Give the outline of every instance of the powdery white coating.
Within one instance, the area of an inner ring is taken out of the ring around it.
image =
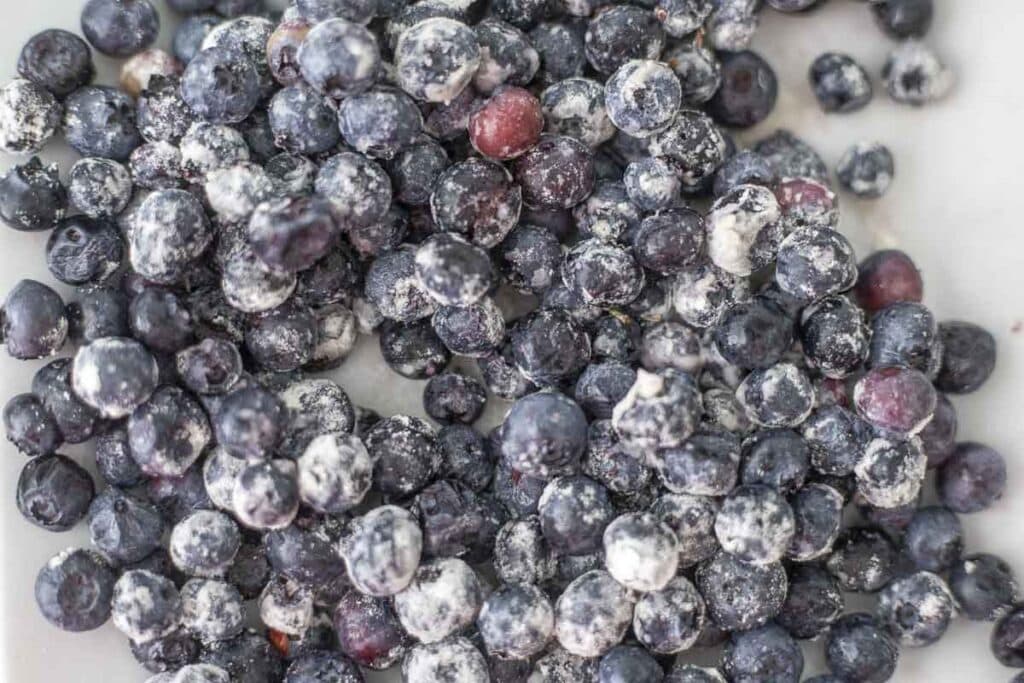
[[[42,87],[21,78],[12,81],[0,89],[0,149],[6,152],[16,154],[25,154],[37,152],[55,135],[61,123],[62,107],[51,94]]]
[[[483,22],[475,28],[480,46],[480,64],[473,78],[473,85],[479,93],[490,94],[499,86],[506,83],[518,85],[527,85],[533,78],[540,66],[540,56],[525,34],[515,27],[497,20]]]
[[[165,683],[230,683],[230,676],[228,672],[222,668],[211,664],[190,664],[178,670],[178,672],[172,675],[168,674],[160,674],[170,676]],[[159,676],[149,679],[148,683],[152,683],[154,678],[159,679]]]
[[[778,202],[771,190],[756,185],[741,185],[716,201],[706,217],[708,253],[713,263],[723,270],[734,275],[745,276],[751,274],[756,267],[751,258],[751,250],[763,230],[780,219],[781,214]]]
[[[228,303],[233,307],[246,313],[262,313],[273,309],[286,302],[297,286],[297,274],[274,270],[258,257],[248,244],[241,244],[230,251],[221,264],[221,288]]]
[[[794,427],[804,422],[814,409],[815,401],[814,388],[807,374],[794,364],[783,361],[763,370],[755,370],[746,377],[736,390],[736,397],[749,419],[756,424],[767,427]]]
[[[205,643],[232,638],[240,633],[245,625],[244,602],[237,588],[224,581],[195,578],[186,582],[180,591],[182,603],[182,626],[201,641]]]
[[[369,490],[372,480],[373,465],[365,447],[359,438],[351,435],[324,434],[311,441],[297,462],[299,493],[304,503],[318,511],[330,514],[340,514],[359,504]]]
[[[680,567],[687,567],[709,558],[715,554],[719,547],[714,531],[715,521],[720,504],[716,497],[669,493],[662,496],[651,506],[650,511],[671,528],[676,535]]]
[[[544,90],[540,97],[547,132],[572,136],[590,147],[596,147],[614,137],[617,130],[609,117],[605,104],[603,87],[594,80],[580,77],[575,77],[562,80]]]
[[[716,48],[723,51],[736,52],[746,49],[750,44],[759,25],[759,0],[726,0],[716,3],[716,8],[708,18],[706,25],[708,41]]]
[[[267,469],[250,471],[251,465],[242,472],[236,480],[232,495],[232,508],[235,515],[241,523],[250,528],[264,530],[285,528],[290,525],[298,511],[299,502],[296,490],[292,501],[293,492],[288,484],[281,486],[281,481],[294,478],[296,468],[294,462],[278,459],[266,464]]]
[[[483,598],[483,590],[475,571],[462,560],[455,558],[444,558],[423,565],[417,570],[411,583],[394,597],[394,607],[400,621],[407,632],[421,642],[430,643],[438,642],[458,632],[473,622],[480,610]]]
[[[476,73],[481,63],[480,47],[472,30],[461,22],[442,17],[435,17],[418,23],[402,33],[395,49],[395,63],[399,83],[404,90],[417,99],[447,104],[460,94]]]
[[[953,73],[943,64],[932,50],[918,41],[910,40],[900,43],[890,54],[883,69],[883,75],[887,90],[892,98],[898,102],[916,105],[922,105],[944,97],[953,87],[955,80]]]
[[[723,549],[745,562],[764,566],[782,560],[795,532],[795,520],[792,509],[780,494],[764,485],[740,486],[724,499],[715,521],[715,533]]]
[[[931,572],[919,571],[908,576],[895,579],[878,593],[877,613],[881,621],[903,646],[920,647],[932,644],[944,634],[957,609],[954,597],[946,583],[941,577]]]
[[[861,458],[854,468],[858,492],[869,504],[882,508],[893,508],[912,503],[916,500],[923,482],[927,466],[927,457],[922,451],[919,439],[915,438],[902,442],[895,442],[882,438],[877,438],[868,443]]]
[[[672,669],[673,679],[673,683],[678,679],[679,683],[729,683],[724,676],[717,668],[701,667],[689,664],[681,666],[677,664]]]
[[[112,623],[127,637],[136,642],[147,642],[167,635],[179,628],[181,621],[181,601],[177,590],[171,580],[146,570],[133,570],[123,573],[114,586],[111,607]]]
[[[419,564],[422,548],[422,531],[411,513],[397,506],[385,505],[374,509],[364,515],[353,520],[351,533],[341,544],[340,553],[345,561],[349,577],[355,587],[362,593],[380,597],[392,595],[405,589],[411,582]]]
[[[647,157],[633,162],[626,167],[623,177],[623,182],[630,200],[644,211],[655,211],[672,207],[679,201],[682,185],[674,170],[665,160],[653,157]]]
[[[71,381],[74,394],[89,406],[99,411],[102,416],[111,419],[123,418],[130,414],[151,395],[158,382],[159,370],[155,359],[137,342],[128,338],[109,337],[98,339],[79,349],[74,359],[71,372]],[[123,366],[118,360],[133,359],[132,364]]]
[[[682,95],[680,83],[672,69],[657,60],[628,60],[614,72],[605,85],[605,101],[609,117],[618,129],[634,137],[647,138],[669,124],[679,108]]]
[[[144,90],[149,88],[150,81],[155,76],[173,77],[182,74],[183,66],[179,60],[164,50],[153,48],[142,52],[128,59],[122,66],[120,72],[119,83],[122,89],[137,99]]]
[[[706,328],[715,325],[727,309],[734,303],[748,297],[749,285],[746,279],[735,276],[710,264],[698,264],[680,272],[673,281],[671,301],[676,313],[687,323],[695,327]]]
[[[360,154],[352,152],[343,152],[333,156],[322,165],[315,181],[315,192],[331,201],[337,218],[345,226],[355,225],[361,227],[370,225],[384,217],[392,198],[392,189],[389,177],[380,165]]]
[[[542,651],[550,639],[554,629],[554,612],[552,606],[544,592],[536,586],[528,584],[518,584],[510,586],[503,586],[492,593],[483,604],[477,622],[478,628],[489,653],[494,656],[518,659],[526,659]]]
[[[359,334],[357,317],[350,309],[341,304],[333,304],[313,311],[317,318],[318,327],[317,342],[312,355],[310,366],[316,368],[332,367],[347,358],[354,348],[358,340]]]
[[[715,172],[725,159],[727,148],[724,136],[710,117],[702,112],[690,109],[681,109],[670,125],[659,131],[648,140],[648,150],[651,155],[668,158],[677,168],[678,172],[686,187],[694,188]]]
[[[266,172],[258,165],[247,163],[212,171],[206,177],[204,188],[209,205],[223,221],[238,222],[246,220],[259,204],[269,199],[275,190]]]
[[[295,581],[279,574],[266,584],[258,599],[260,619],[267,627],[294,637],[302,636],[311,625],[314,613],[314,598],[312,592]]]
[[[94,218],[118,215],[123,211],[131,199],[133,191],[132,178],[125,166],[113,160],[93,157],[81,159],[74,164],[69,172],[68,189],[69,202],[86,215]]]
[[[634,633],[641,644],[656,654],[674,654],[688,649],[694,645],[701,635],[706,618],[706,607],[703,599],[695,587],[687,578],[680,576],[671,580],[662,588],[642,596],[635,606],[632,624]]]
[[[633,601],[631,593],[604,570],[592,570],[572,581],[564,590],[555,605],[555,635],[562,647],[572,654],[582,657],[596,657],[602,655],[622,640],[632,620],[633,612]]]
[[[787,558],[799,562],[807,562],[819,559],[830,553],[842,527],[842,513],[845,505],[842,494],[831,486],[820,483],[808,483],[789,500],[793,509],[796,523],[794,538],[787,552]],[[830,512],[835,525],[827,529],[822,511]],[[813,534],[814,528],[804,532],[804,525],[817,527],[822,531],[828,532],[824,536]],[[818,511],[813,508],[819,506]]]
[[[194,261],[202,254],[213,239],[213,231],[200,202],[188,191],[172,189],[153,192],[145,198],[133,216],[128,234],[129,255],[132,267],[142,276],[157,283],[170,284],[179,280]]]
[[[234,457],[218,446],[210,452],[203,464],[203,477],[205,490],[209,498],[218,508],[228,511],[232,511],[232,496],[236,479],[243,469],[247,466],[247,462],[241,458]]]
[[[671,368],[696,375],[704,365],[705,360],[702,353],[700,337],[690,328],[675,322],[662,322],[646,328],[641,344],[640,353],[640,361],[644,368],[652,372],[665,368]]]
[[[402,665],[402,675],[404,683],[490,683],[487,663],[483,655],[466,638],[454,637],[440,642],[417,645],[410,649]]]
[[[532,516],[522,519],[508,521],[500,530],[496,537],[494,547],[494,565],[497,576],[506,583],[540,583],[553,577],[556,568],[555,559],[551,554],[544,539],[537,517]]]
[[[604,531],[603,539],[606,569],[615,579],[631,590],[642,591],[661,590],[672,578],[676,572],[679,560],[678,541],[671,527],[651,513],[628,513],[613,520]]]
[[[235,523],[226,515],[218,511],[206,510],[198,510],[176,524],[172,530],[168,545],[169,554],[176,567],[186,573],[205,578],[213,578],[223,575],[232,564],[241,543],[241,537]]]
[[[653,374],[641,368],[637,372],[637,378],[630,390],[613,409],[612,422],[625,446],[642,452],[651,448],[666,448],[679,445],[693,432],[697,418],[702,411],[701,397],[694,381],[686,374],[669,368]]]
[[[575,683],[595,680],[597,674],[598,660],[576,656],[554,643],[545,654],[535,662],[527,683]]]
[[[307,35],[296,56],[303,75],[307,82],[327,96],[337,99],[366,90],[373,82],[379,73],[381,62],[378,45],[372,33],[363,26],[338,18],[318,23]]]
[[[250,161],[250,152],[242,133],[232,127],[201,122],[193,123],[181,140],[179,147],[182,168],[187,177],[200,181],[209,173],[215,170]]]
[[[839,233],[828,228],[808,227],[794,231],[780,243],[776,267],[775,280],[781,290],[803,302],[810,302],[847,290],[855,284],[858,276],[857,262],[852,245]]]

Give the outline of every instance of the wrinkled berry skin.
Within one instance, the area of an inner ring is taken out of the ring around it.
[[[964,513],[978,512],[989,507],[1003,496],[1007,480],[1006,466],[1003,456],[989,447],[977,443],[967,442],[958,445],[948,460],[939,468],[936,483],[936,488],[942,503],[955,512]]]
[[[26,463],[19,476],[16,491],[16,501],[18,509],[29,522],[45,530],[58,532],[70,530],[85,516],[93,499],[95,488],[92,480],[88,473],[73,461],[62,455],[54,454],[40,456]]]
[[[54,453],[64,442],[56,420],[48,412],[40,399],[33,394],[25,393],[12,397],[3,408],[3,424],[7,438],[23,453],[31,457]]]
[[[956,608],[953,597],[944,580],[937,575],[926,571],[920,571],[896,579],[880,591],[876,613],[880,621],[901,644],[911,647],[923,647],[934,643],[939,640],[948,628]]]
[[[723,58],[721,64],[721,84],[717,92],[708,103],[709,111],[716,121],[729,127],[746,128],[755,125],[765,119],[773,111],[778,93],[778,84],[773,68],[755,52],[744,51],[736,53],[727,53]]]
[[[255,68],[241,52],[227,47],[210,47],[202,51],[189,62],[182,77],[181,86],[182,97],[191,109],[204,120],[215,124],[238,123],[244,120],[255,108],[259,98],[259,77]]]
[[[517,368],[529,381],[542,385],[556,385],[573,377],[583,370],[591,357],[591,347],[590,340],[582,326],[566,313],[559,310],[540,310],[518,321],[511,331],[513,359]]]
[[[43,165],[36,156],[24,164],[13,166],[0,180],[0,218],[10,228],[22,231],[36,231],[50,229],[64,216],[68,202],[65,189],[61,183],[56,165]]]
[[[70,359],[63,358],[54,360],[38,370],[33,378],[32,393],[39,397],[47,411],[54,417],[65,441],[69,443],[81,443],[92,437],[98,420],[97,412],[81,400],[73,390],[73,380],[71,375],[72,363]]]
[[[872,97],[872,87],[869,77],[861,65],[848,55],[840,53],[829,52],[821,55],[811,64],[809,76],[811,87],[823,111],[845,113],[859,110],[867,106]]]
[[[99,553],[89,550],[76,549],[63,552],[51,559],[40,571],[36,578],[34,591],[36,602],[43,616],[53,625],[66,631],[77,632],[93,630],[103,625],[110,617],[110,603],[116,578],[114,571]]]
[[[897,551],[890,540],[880,531],[870,528],[853,527],[843,532],[837,541],[833,552],[826,561],[826,568],[837,580],[844,590],[858,592],[874,592],[886,584],[893,576],[897,559]]]
[[[721,628],[729,630],[745,630],[762,625],[779,613],[785,600],[787,583],[785,571],[779,562],[762,566],[747,564],[722,551],[713,558],[699,565],[696,574],[696,584],[707,605],[709,615]]]
[[[1019,587],[1012,568],[1000,558],[989,554],[975,554],[967,556],[953,564],[949,574],[949,586],[962,613],[972,620],[992,621],[1007,613],[1019,598]]]
[[[514,165],[514,174],[522,189],[524,202],[529,206],[537,208],[571,208],[586,198],[593,188],[595,177],[594,159],[591,151],[575,139],[564,135],[542,135],[536,146],[524,155],[518,158]]]
[[[54,277],[64,283],[73,285],[100,284],[109,279],[119,268],[124,257],[125,245],[120,232],[114,224],[106,220],[76,216],[61,221],[51,235],[46,247],[47,266]]]
[[[935,381],[937,388],[941,391],[954,394],[965,394],[974,392],[985,383],[993,371],[996,361],[996,342],[991,333],[977,325],[965,322],[952,321],[939,324],[939,335],[942,345],[942,363]]]
[[[58,352],[65,342],[68,331],[68,320],[60,296],[49,287],[33,280],[21,280],[8,294],[0,312],[0,327],[7,351],[14,358],[24,360],[48,357]]]
[[[64,129],[67,142],[83,156],[105,157],[118,161],[127,161],[132,151],[143,142],[136,125],[135,103],[129,96],[113,88],[102,86],[85,86],[72,93],[65,102]]]
[[[95,74],[95,69],[88,44],[74,33],[60,29],[47,29],[35,35],[26,42],[19,55],[17,69],[21,76],[49,90],[55,97],[63,98],[78,88],[91,82]]]
[[[141,52],[152,45],[156,39],[160,26],[159,15],[149,0],[90,0],[82,10],[81,19],[82,32],[91,45],[100,52],[111,57],[128,57]]]

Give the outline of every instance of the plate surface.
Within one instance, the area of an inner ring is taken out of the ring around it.
[[[1024,437],[1021,403],[1024,398],[1024,187],[1021,177],[1024,154],[1024,89],[1019,86],[1024,14],[1016,0],[987,0],[983,3],[936,0],[936,20],[928,41],[957,73],[959,82],[947,100],[920,110],[897,106],[884,96],[878,74],[891,43],[876,30],[864,2],[833,0],[822,9],[805,16],[781,16],[767,9],[754,48],[767,57],[780,74],[780,103],[771,118],[741,138],[749,141],[785,125],[815,144],[832,166],[848,145],[861,140],[879,140],[893,148],[897,177],[888,196],[875,202],[858,201],[844,194],[842,228],[863,256],[871,248],[898,246],[911,254],[925,275],[927,302],[941,319],[966,319],[987,327],[997,337],[1000,355],[995,375],[979,393],[955,402],[960,410],[961,438],[986,442],[1005,454],[1009,463],[1009,494],[990,511],[963,517],[968,552],[990,551],[1007,559],[1024,578],[1024,548],[1019,530],[1024,526],[1024,466],[1019,453]],[[66,534],[47,534],[24,521],[14,508],[13,491],[24,458],[4,440],[0,445],[0,507],[0,680],[15,683],[62,681],[137,683],[147,676],[131,657],[124,639],[111,625],[84,635],[67,634],[50,627],[37,613],[31,588],[39,567],[60,549],[88,543],[83,525]],[[925,650],[903,650],[895,681],[945,683],[1009,681],[1014,672],[999,665],[988,652],[990,625],[957,620],[941,643]],[[872,73],[877,97],[866,110],[847,116],[825,116],[818,110],[805,80],[812,58],[829,49],[854,54]],[[366,340],[335,376],[356,402],[384,413],[421,413],[419,384],[400,380],[383,365],[373,340]],[[79,2],[72,0],[7,1],[0,15],[0,71],[4,81],[14,76],[19,48],[32,33],[54,26],[77,31]],[[52,284],[42,256],[47,236],[0,229],[0,293],[6,293],[20,278],[31,277]],[[17,362],[1,354],[2,399],[27,390],[38,362]],[[807,674],[823,672],[819,644],[807,648]],[[98,56],[101,83],[115,82],[115,62]],[[43,156],[65,162],[72,158],[65,146],[53,144]],[[174,18],[165,13],[160,45],[168,45]],[[503,406],[493,405],[487,417],[498,419]],[[68,449],[84,463],[90,459],[84,451]],[[398,680],[397,676],[371,676],[370,680]],[[3,158],[4,170],[15,160]]]

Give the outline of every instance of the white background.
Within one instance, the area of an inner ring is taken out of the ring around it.
[[[843,196],[843,229],[863,255],[870,248],[898,246],[909,252],[924,272],[926,301],[942,319],[961,318],[982,324],[998,337],[999,357],[995,376],[978,394],[956,402],[961,414],[961,437],[986,442],[1006,454],[1009,466],[1008,495],[991,510],[963,518],[969,552],[986,551],[1004,556],[1024,577],[1024,500],[1020,493],[1024,478],[1019,446],[1024,442],[1024,332],[1012,333],[1013,325],[1024,326],[1024,134],[1024,90],[1021,80],[1024,9],[1017,0],[937,1],[936,20],[928,40],[957,72],[959,82],[948,100],[919,110],[893,105],[882,91],[878,75],[891,44],[874,26],[865,3],[854,0],[831,0],[824,9],[805,16],[779,15],[767,9],[754,46],[778,69],[780,99],[773,117],[743,138],[752,139],[786,125],[812,141],[833,166],[847,146],[859,140],[879,140],[890,146],[896,158],[896,180],[888,196],[872,203]],[[24,458],[3,440],[0,449],[0,615],[0,682],[23,683],[62,681],[133,683],[147,676],[133,661],[123,637],[110,625],[89,634],[67,634],[48,625],[37,613],[31,589],[38,568],[61,548],[88,543],[83,525],[68,534],[51,534],[31,526],[17,513],[12,496]],[[1015,673],[994,661],[987,646],[991,625],[958,620],[938,645],[920,651],[903,650],[895,681],[999,683]],[[823,115],[817,108],[806,82],[806,71],[813,58],[825,50],[846,50],[872,72],[877,97],[866,110],[850,115]],[[386,413],[420,413],[420,385],[400,379],[383,366],[373,341],[364,344],[336,376],[356,402]],[[21,44],[33,33],[54,26],[78,32],[79,0],[3,0],[0,15],[0,78],[12,78]],[[28,234],[0,228],[0,292],[5,294],[20,278],[31,277],[53,284],[44,264],[45,233]],[[26,390],[40,362],[19,362],[0,354],[1,399]],[[809,645],[807,674],[821,672],[820,644]],[[115,63],[98,55],[101,82],[111,83]],[[65,161],[70,158],[64,145],[54,143],[44,156]],[[160,46],[168,46],[174,19],[165,13]],[[500,414],[500,406],[492,406],[490,417]],[[4,169],[15,160],[4,158]]]

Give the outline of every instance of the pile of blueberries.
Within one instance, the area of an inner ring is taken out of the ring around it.
[[[895,671],[899,648],[935,643],[955,615],[998,622],[991,645],[1000,662],[1024,668],[1024,612],[1012,570],[995,555],[967,553],[959,515],[982,511],[1001,497],[1007,479],[1002,455],[979,443],[957,441],[957,414],[947,395],[974,392],[994,370],[995,340],[973,323],[939,322],[924,304],[921,276],[905,253],[884,250],[859,263],[843,234],[829,170],[811,146],[784,130],[740,151],[728,133],[765,120],[779,90],[772,67],[748,48],[763,11],[810,11],[817,0],[676,0],[605,4],[583,0],[297,0],[280,15],[256,0],[168,0],[184,16],[169,51],[153,48],[160,18],[149,0],[87,0],[80,16],[84,39],[63,30],[42,31],[23,46],[15,79],[0,90],[0,149],[30,156],[58,133],[82,156],[64,177],[34,156],[0,178],[0,218],[15,231],[50,231],[45,263],[70,297],[30,279],[16,284],[2,307],[2,341],[15,359],[51,359],[2,411],[7,437],[28,457],[17,486],[17,507],[28,522],[55,533],[86,522],[93,547],[60,552],[39,571],[34,593],[43,616],[59,629],[84,632],[113,621],[155,683],[352,683],[398,664],[407,683],[624,683],[797,682],[804,668],[799,640],[822,639],[830,671],[816,683],[886,681]],[[944,95],[952,76],[921,40],[932,21],[932,0],[871,0],[868,8],[897,45],[882,74],[892,99],[918,106]],[[325,373],[343,364],[361,335],[376,334],[387,367],[424,385],[425,419],[361,409]],[[850,56],[828,52],[810,65],[810,85],[826,112],[853,112],[872,99],[871,78]],[[836,168],[840,186],[860,197],[879,197],[893,180],[893,157],[882,145],[861,142]],[[93,50],[125,61],[118,88],[94,85]],[[474,428],[489,399],[510,402],[502,425],[486,434]],[[94,440],[96,477],[59,450]],[[688,664],[688,650],[721,647],[717,669]],[[844,613],[847,593],[873,594],[875,612]],[[928,469],[934,470],[935,504],[920,506]]]

